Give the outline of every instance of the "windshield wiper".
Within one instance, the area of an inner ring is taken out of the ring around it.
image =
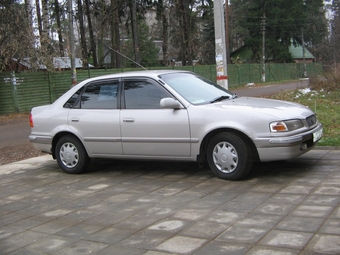
[[[210,101],[210,103],[213,103],[221,101],[228,99],[230,99],[230,96],[220,96]]]

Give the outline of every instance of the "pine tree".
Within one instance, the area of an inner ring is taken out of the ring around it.
[[[258,63],[262,56],[262,33],[265,28],[265,45],[266,57],[275,62],[291,62],[292,60],[288,47],[292,44],[302,43],[302,30],[305,34],[305,41],[310,45],[317,43],[324,37],[327,31],[322,0],[251,0],[247,1],[239,0],[231,0],[233,11],[233,18],[239,20],[235,23],[237,28],[236,31],[242,31],[242,38],[245,44],[252,49],[254,61]]]

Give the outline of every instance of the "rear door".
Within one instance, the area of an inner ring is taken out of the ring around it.
[[[123,79],[122,107],[120,119],[123,151],[124,155],[156,157],[190,157],[190,138],[188,114],[186,109],[162,109],[160,106],[160,99],[173,96],[154,80],[141,78],[136,78],[132,79]]]
[[[89,154],[93,156],[98,155],[104,156],[121,155],[122,151],[120,125],[118,104],[119,106],[118,98],[120,81],[116,79],[114,80],[103,80],[88,84],[80,94],[80,98],[77,98],[77,102],[69,112],[68,121],[69,126],[78,136],[82,138]]]

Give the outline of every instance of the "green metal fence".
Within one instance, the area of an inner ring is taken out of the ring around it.
[[[29,73],[31,72],[12,73],[8,72],[0,73],[0,115],[29,112],[31,108],[40,105],[48,104],[53,102],[71,87],[71,72],[69,71],[43,72]],[[261,83],[262,67],[260,64],[247,64],[235,65],[228,65],[228,82],[230,90],[238,86],[250,83]],[[266,64],[266,81],[271,82],[277,82],[285,80],[293,80],[303,77],[304,66],[301,64],[290,63],[288,64]],[[200,66],[191,66],[151,68],[154,69],[165,69],[188,70],[196,73],[211,80],[216,81],[216,69],[215,65],[202,65]],[[80,82],[88,78],[102,75],[137,70],[131,68],[125,69],[99,69],[77,70],[77,81]],[[306,64],[308,77],[312,77],[322,73],[322,64],[317,63]]]

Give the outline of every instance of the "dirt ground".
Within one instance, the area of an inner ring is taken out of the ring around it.
[[[44,155],[43,153],[35,149],[30,142],[28,138],[28,135],[30,131],[29,124],[29,114],[11,114],[13,115],[0,116],[0,165],[2,165],[26,159],[38,156]]]
[[[44,154],[35,149],[31,144],[22,144],[24,145],[16,146],[7,146],[1,149],[0,150],[0,165],[8,164],[14,162],[30,158],[39,156],[44,155]]]

